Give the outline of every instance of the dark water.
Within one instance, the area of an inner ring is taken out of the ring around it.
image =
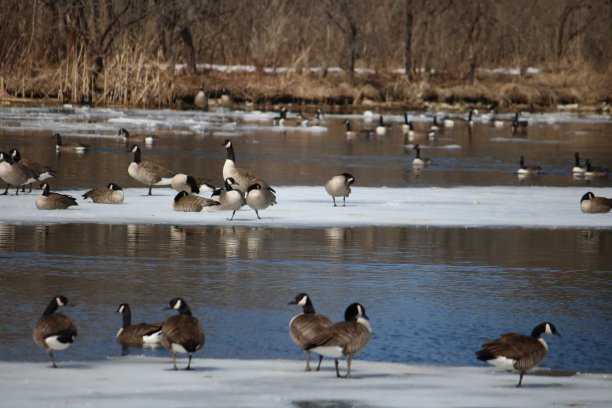
[[[313,299],[316,308],[339,321],[347,304],[357,300],[365,305],[374,328],[373,339],[360,358],[422,364],[478,365],[472,354],[482,342],[508,330],[529,332],[535,324],[548,319],[556,325],[563,337],[549,339],[550,353],[543,365],[554,368],[587,371],[611,371],[612,303],[612,231],[503,229],[391,228],[272,229],[221,227],[185,228],[124,225],[58,225],[50,226],[1,226],[0,257],[3,295],[0,299],[1,360],[45,361],[48,356],[29,339],[32,326],[52,296],[62,292],[77,306],[64,309],[77,322],[80,332],[77,344],[62,354],[61,359],[100,359],[121,353],[113,338],[122,321],[115,310],[120,302],[130,302],[135,321],[159,321],[170,314],[162,310],[170,298],[183,295],[204,325],[208,340],[200,356],[220,358],[302,358],[288,336],[287,323],[298,310],[287,304],[297,292],[306,291]],[[143,352],[148,355],[168,355],[164,349]]]
[[[530,332],[535,324],[550,319],[564,337],[549,339],[550,353],[544,364],[558,369],[612,372],[612,232],[603,230],[464,229],[458,228],[359,228],[291,229],[217,227],[194,228],[138,225],[78,225],[24,226],[0,225],[0,360],[46,361],[47,357],[31,340],[31,328],[53,295],[64,293],[76,306],[65,311],[77,322],[80,332],[76,345],[60,355],[60,359],[98,359],[120,354],[114,336],[122,321],[115,311],[120,302],[130,302],[135,321],[159,321],[169,314],[161,310],[173,296],[184,296],[205,326],[208,341],[200,356],[223,358],[302,358],[287,335],[288,320],[299,311],[287,304],[298,292],[309,292],[318,310],[339,321],[347,304],[358,300],[366,306],[374,328],[373,339],[360,358],[423,364],[476,365],[473,353],[481,343],[506,331]],[[332,174],[351,171],[360,186],[454,186],[469,185],[612,186],[610,178],[594,180],[575,179],[570,175],[575,150],[599,165],[612,167],[611,118],[556,120],[541,117],[530,123],[528,134],[513,139],[509,126],[499,129],[478,121],[470,132],[461,120],[434,141],[420,140],[424,154],[433,158],[435,164],[416,174],[410,165],[414,152],[405,148],[397,117],[388,137],[346,140],[341,116],[328,116],[326,132],[271,129],[267,121],[249,121],[243,116],[165,111],[70,110],[1,108],[0,113],[0,150],[18,147],[23,155],[51,165],[59,174],[51,183],[54,189],[99,187],[112,181],[124,187],[141,187],[126,174],[131,157],[124,144],[113,138],[119,127],[127,127],[136,137],[151,133],[158,138],[142,155],[174,170],[207,177],[219,185],[225,152],[221,145],[226,137],[234,139],[238,163],[278,185],[320,185]],[[55,153],[50,136],[58,130],[66,142],[77,141],[92,144],[92,151],[83,155]],[[521,181],[514,175],[520,154],[543,167],[543,175]],[[350,117],[356,130],[374,127],[355,114]],[[417,131],[424,132],[429,123],[415,113]],[[147,355],[168,355],[164,350],[146,350]]]

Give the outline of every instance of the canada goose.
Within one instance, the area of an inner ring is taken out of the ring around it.
[[[189,361],[186,370],[190,369],[192,355],[204,345],[205,337],[200,323],[198,319],[192,316],[192,312],[186,302],[182,298],[178,297],[170,300],[168,309],[178,310],[179,314],[166,319],[162,325],[161,340],[163,346],[171,352],[173,359],[174,370],[177,370],[176,361],[176,353],[187,353],[189,357]]]
[[[519,120],[519,118],[520,112],[517,111],[512,122],[512,134],[513,136],[517,134],[523,134],[527,132],[528,121],[526,120]]]
[[[59,313],[55,313],[58,307],[64,306],[68,304],[68,299],[62,295],[58,295],[53,298],[46,308],[42,315],[38,320],[33,330],[33,338],[35,343],[47,351],[52,361],[54,369],[58,367],[54,357],[54,351],[59,351],[67,349],[73,343],[77,336],[77,330],[75,325],[71,319],[63,314]]]
[[[61,136],[58,132],[51,137],[55,140],[56,146],[56,152],[62,152],[83,153],[90,149],[90,145],[79,143],[75,143],[63,144],[62,141]]]
[[[350,120],[346,119],[344,122],[345,124],[345,134],[347,139],[351,140],[356,138],[356,132],[352,130]]]
[[[572,169],[572,173],[576,175],[584,175],[584,172],[585,174],[587,168],[585,164],[585,166],[581,166],[580,164],[580,160],[579,153],[575,151],[574,155],[575,161],[574,167]]]
[[[222,108],[227,110],[231,110],[233,106],[233,99],[230,94],[226,88],[222,88],[220,99],[220,104]]]
[[[248,206],[255,210],[258,219],[262,219],[261,218],[258,213],[258,210],[262,210],[267,208],[272,205],[277,204],[275,194],[275,190],[269,187],[264,189],[259,183],[254,183],[248,187],[245,200]]]
[[[518,333],[507,333],[502,335],[497,339],[488,342],[482,345],[481,350],[477,351],[476,355],[479,360],[485,361],[499,368],[507,370],[517,369],[520,374],[519,382],[516,387],[521,387],[523,377],[526,372],[540,363],[546,355],[548,350],[547,344],[541,336],[545,333],[560,336],[557,330],[553,324],[548,322],[544,322],[537,325],[533,330],[529,336]]]
[[[13,148],[9,150],[9,154],[14,162],[17,162],[28,168],[38,177],[38,181],[43,181],[47,179],[55,176],[55,171],[51,168],[36,161],[28,159],[22,159],[20,153],[17,149]],[[25,192],[25,185],[22,185],[22,192]],[[32,190],[32,183],[30,183],[30,189],[30,193]]]
[[[580,204],[582,212],[587,213],[605,213],[609,212],[612,206],[612,199],[601,197],[596,197],[592,192],[588,192],[582,196]]]
[[[118,132],[118,137],[122,139],[124,143],[135,142],[140,142],[144,141],[145,144],[149,145],[153,144],[153,143],[155,139],[153,136],[131,136],[127,129],[123,128],[120,128]]]
[[[379,115],[379,123],[375,130],[377,136],[385,136],[387,132],[387,129],[383,121],[383,116],[381,115]]]
[[[415,135],[413,121],[409,120],[407,112],[404,112],[404,121],[402,125],[402,133],[405,137],[405,140],[413,140],[413,139]]]
[[[153,324],[142,323],[131,325],[131,311],[130,306],[126,303],[121,303],[116,311],[117,313],[122,313],[122,326],[119,330],[116,335],[117,342],[121,345],[124,352],[127,352],[127,348],[131,346],[136,347],[141,347],[145,346],[152,347],[156,347],[161,344],[161,323]]]
[[[233,220],[236,211],[247,203],[241,190],[233,188],[233,185],[237,184],[232,177],[228,177],[225,181],[225,189],[215,189],[211,197],[214,200],[218,201],[220,205],[216,209],[223,211],[233,211],[230,221]]]
[[[5,191],[2,195],[8,194],[8,190],[11,185],[16,186],[16,195],[18,195],[19,187],[23,185],[29,184],[38,180],[38,175],[31,169],[18,162],[14,161],[11,156],[11,155],[5,152],[0,152],[0,176],[7,184]]]
[[[475,110],[472,108],[471,108],[468,113],[467,124],[468,126],[472,127],[473,125],[473,115],[475,114]]]
[[[304,127],[320,126],[322,122],[322,116],[323,114],[321,109],[319,108],[318,107],[313,117],[306,117],[302,114],[302,120],[301,125]]]
[[[285,107],[282,107],[277,116],[273,117],[272,121],[272,125],[275,126],[283,126],[286,119],[286,111],[287,111]]]
[[[50,187],[48,183],[44,183],[40,186],[43,190],[42,195],[37,197],[35,203],[36,207],[40,210],[53,210],[66,209],[72,206],[76,206],[78,205],[75,198],[69,195],[66,195],[53,192],[50,192]]]
[[[434,114],[432,123],[429,130],[431,132],[429,133],[434,132],[434,133],[439,131],[441,127],[437,120],[437,115]]]
[[[332,197],[334,206],[337,206],[335,199],[335,197],[343,197],[343,206],[345,206],[345,199],[350,195],[351,191],[351,186],[356,180],[351,174],[347,173],[342,173],[342,174],[334,176],[327,181],[325,185],[325,189],[328,194]]]
[[[491,116],[490,119],[490,123],[493,127],[498,128],[500,128],[504,126],[504,121],[497,118],[498,109],[498,105],[497,101],[495,101],[490,105],[489,110],[489,112]]]
[[[415,157],[412,162],[413,166],[426,166],[431,164],[432,163],[432,159],[427,157],[423,158],[420,155],[420,146],[421,145],[417,144],[413,147],[416,153]]]
[[[200,83],[199,89],[195,96],[194,101],[195,106],[200,109],[205,111],[208,110],[208,98],[204,89],[204,85]]]
[[[227,138],[222,145],[226,148],[227,156],[222,170],[224,180],[231,177],[239,187],[240,191],[245,191],[249,186],[255,183],[259,183],[262,187],[267,188],[271,187],[267,182],[257,176],[250,173],[242,168],[236,167],[235,162],[235,155],[232,142]]]
[[[586,167],[585,173],[584,174],[587,178],[598,177],[607,177],[609,169],[598,166],[592,166],[590,159],[586,159],[585,163]]]
[[[189,212],[200,212],[205,207],[215,206],[219,206],[221,204],[219,202],[214,200],[194,195],[190,195],[187,191],[180,191],[175,197],[173,203],[173,207],[174,211]]]
[[[519,164],[519,168],[516,172],[516,174],[521,175],[538,175],[542,167],[535,165],[526,166],[524,162],[524,156],[520,156]]]
[[[347,356],[347,371],[346,378],[351,378],[351,366],[352,360],[356,354],[363,350],[370,340],[372,329],[370,324],[364,307],[358,303],[354,303],[349,305],[345,312],[345,321],[334,324],[322,330],[304,349],[308,351],[313,351],[321,355],[334,358],[337,377],[340,377],[338,359],[344,356]]]
[[[300,293],[288,304],[302,307],[303,313],[297,315],[292,318],[289,324],[289,330],[290,336],[294,343],[304,351],[306,358],[306,367],[305,371],[311,371],[310,364],[310,351],[304,348],[325,328],[330,327],[333,323],[327,316],[316,313],[309,296],[305,293]],[[318,365],[316,371],[319,371],[323,356],[320,355]]]
[[[172,188],[178,192],[185,191],[191,194],[199,194],[210,190],[214,190],[214,186],[208,183],[209,180],[202,177],[198,177],[185,174],[179,173],[172,177],[170,184]]]
[[[113,183],[109,183],[106,187],[100,188],[96,188],[88,191],[84,194],[82,196],[84,199],[91,198],[93,203],[110,204],[119,204],[123,203],[124,199],[124,193],[121,187]]]
[[[174,174],[167,169],[155,163],[148,161],[141,161],[141,148],[137,145],[132,145],[130,151],[134,153],[134,158],[128,168],[128,173],[131,177],[140,182],[149,186],[148,195],[152,195],[152,185],[169,185]]]

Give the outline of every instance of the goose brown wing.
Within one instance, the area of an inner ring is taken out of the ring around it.
[[[142,161],[139,165],[139,167],[149,172],[157,174],[161,178],[173,177],[175,174],[166,168],[155,163],[148,161]]]
[[[332,321],[327,316],[319,314],[303,314],[296,317],[292,322],[290,329],[290,335],[294,342],[303,348],[314,340],[316,336],[320,334],[324,329],[332,325]]]
[[[538,356],[544,352],[540,360],[545,356],[546,350],[540,342],[536,338],[516,333],[508,333],[495,340],[485,343],[482,348],[488,353],[496,357],[501,356],[519,361],[527,356]]]
[[[201,326],[198,320],[192,316],[179,315],[168,318],[162,326],[162,344],[167,348],[171,348],[171,344],[174,343],[182,345],[187,351],[194,351],[200,348],[204,343],[204,334]]]
[[[334,346],[343,348],[343,354],[348,355],[354,354],[363,348],[369,341],[370,334],[366,327],[360,324],[353,322],[341,322],[333,325],[326,329],[314,338],[305,348],[307,350],[318,347],[330,347]]]
[[[39,345],[45,347],[44,339],[50,336],[59,335],[61,334],[71,336],[77,336],[77,331],[76,327],[70,318],[60,313],[54,313],[54,314],[43,316],[39,319],[34,330],[34,340]]]

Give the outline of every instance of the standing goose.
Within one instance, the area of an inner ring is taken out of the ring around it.
[[[407,112],[404,112],[404,122],[402,125],[402,132],[404,136],[404,144],[409,144],[407,143],[413,140],[414,140],[415,136],[414,126],[412,120],[409,120]]]
[[[191,194],[199,194],[210,190],[214,190],[214,186],[208,183],[209,180],[203,177],[198,177],[185,174],[179,173],[172,177],[170,184],[172,188],[178,192],[185,191]]]
[[[173,207],[174,211],[189,212],[200,212],[203,208],[213,206],[218,206],[221,204],[219,202],[214,200],[202,197],[195,195],[191,195],[185,191],[180,191],[175,197],[173,203]]]
[[[204,332],[198,319],[192,316],[192,312],[186,302],[182,298],[178,297],[170,300],[168,309],[177,310],[180,314],[167,318],[162,325],[161,339],[162,345],[171,352],[173,359],[174,370],[177,370],[176,361],[176,353],[184,353],[188,354],[189,360],[186,370],[190,369],[192,355],[204,345],[205,339]]]
[[[38,181],[43,181],[47,179],[55,176],[55,172],[53,169],[34,160],[27,159],[22,159],[20,153],[17,149],[13,148],[8,152],[14,162],[17,162],[28,168],[38,177]],[[22,192],[25,192],[25,185],[22,185]],[[32,190],[32,183],[30,183],[30,189],[30,193]]]
[[[151,324],[143,323],[132,325],[131,322],[131,311],[130,306],[126,303],[121,303],[116,311],[117,313],[122,313],[122,326],[119,330],[116,335],[117,342],[121,345],[125,354],[127,352],[127,348],[131,346],[138,347],[148,346],[149,347],[156,347],[161,344],[161,323],[157,324]]]
[[[267,182],[262,179],[235,165],[235,156],[233,146],[231,140],[226,139],[222,145],[226,148],[227,156],[223,168],[223,179],[225,180],[230,177],[234,179],[236,183],[243,192],[251,185],[258,182],[263,188],[269,188],[270,186]]]
[[[475,111],[472,107],[469,111],[467,121],[467,125],[470,127],[474,126],[473,125],[473,116],[475,113]]]
[[[137,145],[132,145],[130,151],[134,153],[134,157],[128,168],[128,174],[137,181],[149,186],[148,195],[152,195],[152,185],[171,185],[171,180],[174,174],[167,169],[153,162],[141,160],[141,148]]]
[[[78,205],[75,198],[69,195],[66,195],[53,192],[50,192],[50,187],[48,183],[44,183],[41,187],[43,190],[42,195],[38,196],[35,202],[36,207],[40,210],[55,210],[66,209],[72,206],[76,206]]]
[[[420,146],[421,145],[417,144],[414,147],[415,153],[415,157],[412,162],[413,166],[418,167],[426,166],[431,164],[432,163],[432,159],[428,157],[422,158],[420,154]]]
[[[292,318],[289,324],[289,329],[290,337],[297,346],[304,351],[306,358],[306,367],[305,371],[311,371],[310,364],[310,351],[305,349],[306,345],[310,344],[315,337],[320,334],[322,330],[331,326],[332,322],[327,316],[316,313],[313,305],[309,297],[306,293],[300,293],[288,304],[303,307],[303,313],[297,315]],[[319,371],[323,356],[320,354],[318,366],[316,370]]]
[[[581,166],[580,164],[580,160],[579,153],[575,151],[574,156],[575,161],[574,166],[572,169],[572,173],[575,175],[584,175],[587,169],[587,166]]]
[[[248,206],[255,210],[258,219],[262,219],[261,218],[258,213],[258,210],[262,210],[267,208],[272,205],[277,204],[275,194],[275,190],[271,188],[264,188],[258,183],[254,183],[248,187],[245,200]]]
[[[605,213],[609,212],[612,206],[612,199],[603,197],[596,197],[592,192],[588,192],[582,196],[580,204],[581,210],[584,213]]]
[[[336,204],[335,197],[343,197],[343,206],[345,206],[345,199],[350,195],[351,191],[351,185],[357,180],[349,173],[342,173],[342,174],[334,176],[327,181],[325,185],[325,189],[328,194],[332,197],[334,206],[338,206]]]
[[[507,370],[517,369],[520,374],[519,382],[516,387],[521,387],[523,377],[526,372],[540,363],[546,355],[548,350],[548,345],[541,336],[545,333],[560,336],[553,324],[548,322],[544,322],[537,325],[533,330],[529,336],[518,333],[507,333],[502,335],[497,339],[488,342],[482,345],[481,350],[477,351],[476,355],[479,360],[487,362],[499,368]]]
[[[54,351],[59,351],[67,349],[73,343],[77,336],[77,331],[76,327],[70,318],[60,313],[55,313],[58,307],[67,305],[68,301],[65,296],[59,295],[53,298],[46,308],[42,315],[38,320],[33,330],[33,338],[35,343],[46,350],[52,361],[54,369],[58,367],[54,357]]]
[[[519,164],[519,168],[516,172],[516,174],[521,175],[537,175],[540,173],[541,167],[536,165],[534,165],[526,166],[524,160],[524,156],[520,156]]]
[[[18,162],[14,161],[11,156],[11,155],[5,152],[0,152],[0,176],[7,184],[5,191],[2,195],[8,194],[8,190],[11,185],[16,186],[16,195],[18,195],[19,187],[34,182],[38,180],[38,175],[31,169]]]
[[[585,163],[586,165],[586,169],[584,175],[589,178],[596,177],[607,177],[609,169],[598,166],[592,166],[590,159],[586,159]]]
[[[195,96],[194,101],[195,106],[200,109],[205,111],[208,110],[208,98],[204,89],[204,85],[202,84],[201,83],[198,91]]]
[[[90,149],[90,145],[79,143],[75,143],[63,144],[61,136],[58,132],[51,137],[55,140],[56,152],[66,152],[79,153],[83,153]]]
[[[222,88],[220,99],[220,104],[224,110],[229,110],[231,111],[233,107],[233,99],[230,94],[228,90],[226,88]]]
[[[326,328],[311,341],[305,348],[305,350],[312,351],[324,356],[334,358],[337,377],[340,377],[338,359],[342,357],[347,357],[347,371],[346,378],[351,378],[351,366],[352,360],[356,354],[363,350],[370,340],[372,329],[370,324],[364,307],[358,303],[353,303],[345,310],[345,321],[334,324]]]
[[[100,188],[96,188],[88,191],[81,196],[85,199],[92,198],[93,203],[110,204],[119,204],[123,203],[124,199],[124,193],[121,187],[113,183],[109,183],[106,187]]]
[[[220,205],[216,209],[223,211],[233,211],[230,221],[233,220],[236,211],[247,203],[241,190],[235,189],[233,185],[237,184],[233,178],[229,177],[225,181],[225,189],[215,189],[211,197],[214,200],[218,201]]]

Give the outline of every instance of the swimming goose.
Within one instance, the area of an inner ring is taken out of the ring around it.
[[[51,137],[55,139],[56,147],[56,152],[62,152],[83,153],[90,149],[90,145],[79,143],[75,143],[63,144],[62,141],[61,136],[58,132]]]
[[[277,116],[273,117],[272,121],[272,125],[275,126],[283,126],[286,119],[286,113],[287,111],[285,107],[282,107]]]
[[[188,354],[189,360],[186,370],[190,370],[190,365],[193,353],[203,347],[205,340],[205,336],[199,320],[192,316],[192,312],[186,302],[182,298],[178,297],[170,300],[168,309],[178,310],[179,314],[166,319],[162,325],[161,340],[163,346],[171,352],[173,359],[174,370],[177,370],[176,361],[176,353],[184,353]]]
[[[475,113],[475,111],[472,107],[469,111],[467,121],[467,125],[471,127],[473,126],[473,116]]]
[[[69,195],[66,195],[53,192],[50,192],[50,187],[48,183],[44,183],[40,186],[43,190],[42,195],[37,197],[35,203],[36,207],[40,210],[53,210],[66,209],[72,206],[76,206],[78,205],[75,198]]]
[[[226,139],[222,145],[226,148],[227,156],[223,168],[223,179],[233,178],[241,191],[245,191],[251,184],[259,183],[262,187],[267,188],[271,187],[267,182],[255,175],[241,168],[235,166],[235,155],[233,145],[230,139]]]
[[[528,121],[526,120],[519,120],[519,118],[520,112],[517,111],[512,122],[512,134],[513,136],[517,134],[523,134],[527,132]]]
[[[524,156],[520,156],[519,164],[519,168],[516,172],[516,174],[521,175],[538,175],[542,167],[535,165],[526,166],[524,162]]]
[[[174,174],[167,169],[155,163],[148,161],[141,161],[141,148],[137,145],[132,145],[130,151],[134,153],[134,158],[128,168],[128,174],[137,181],[149,186],[148,195],[152,195],[152,185],[169,185]]]
[[[77,336],[77,330],[75,325],[71,319],[63,314],[59,313],[55,313],[58,307],[64,306],[68,304],[68,299],[62,295],[58,295],[53,298],[46,308],[42,315],[38,320],[33,330],[33,338],[35,343],[46,350],[52,361],[54,369],[58,367],[54,357],[54,352],[64,350],[68,348],[73,343]]]
[[[352,130],[351,124],[349,119],[347,119],[344,121],[345,125],[345,135],[347,139],[351,140],[356,138],[356,132]]]
[[[4,152],[0,152],[0,177],[8,184],[2,196],[8,194],[8,190],[11,185],[16,186],[16,195],[18,195],[19,187],[34,182],[38,180],[38,175],[31,169],[18,162],[14,161],[10,154]]]
[[[263,210],[267,208],[272,205],[277,204],[275,194],[275,190],[271,188],[264,188],[258,183],[254,183],[248,187],[245,200],[248,206],[255,210],[258,219],[262,219],[261,218],[258,213],[258,210]]]
[[[305,371],[311,371],[310,364],[310,351],[304,348],[324,329],[330,327],[333,323],[327,316],[316,313],[313,305],[309,297],[306,293],[300,293],[288,304],[302,307],[303,313],[297,315],[292,318],[289,324],[289,329],[290,337],[297,346],[304,351],[306,358],[306,367]],[[319,371],[323,355],[320,355],[318,365],[315,371]]]
[[[196,107],[202,110],[208,110],[208,98],[204,89],[204,85],[202,84],[201,83],[199,89],[194,98],[194,103]]]
[[[214,186],[208,183],[209,179],[202,177],[198,177],[185,174],[179,173],[172,177],[170,184],[172,188],[178,192],[185,191],[191,194],[199,194],[210,190],[214,190]]]
[[[598,166],[592,166],[590,159],[586,159],[585,163],[586,167],[585,173],[584,174],[587,178],[598,177],[607,177],[609,169]]]
[[[237,184],[232,177],[228,177],[225,181],[225,189],[215,189],[211,197],[214,200],[218,201],[220,205],[216,209],[223,211],[233,211],[230,221],[233,220],[236,211],[247,203],[241,190],[232,187]]]
[[[110,204],[119,204],[123,203],[124,199],[124,193],[121,187],[114,183],[110,183],[105,187],[92,189],[83,194],[82,196],[84,199],[91,198],[93,203]]]
[[[587,168],[585,164],[585,166],[581,166],[580,164],[580,160],[579,153],[575,151],[574,155],[575,161],[574,167],[572,169],[572,173],[578,175],[584,175],[584,172],[585,174]]]
[[[387,129],[383,121],[383,116],[381,115],[379,115],[379,123],[375,130],[377,136],[385,136],[387,132]]]
[[[127,352],[127,348],[131,346],[138,347],[148,346],[149,347],[156,347],[161,344],[161,323],[151,324],[143,323],[131,325],[131,311],[130,306],[126,303],[121,303],[116,311],[117,313],[122,313],[122,326],[119,330],[116,335],[117,342],[121,345],[124,352]]]
[[[180,191],[175,197],[173,203],[173,207],[174,211],[189,212],[200,212],[204,207],[219,206],[220,204],[218,201],[202,197],[195,195],[191,195],[186,191]]]
[[[357,180],[349,173],[342,173],[342,174],[334,176],[327,181],[325,185],[325,189],[328,194],[332,197],[334,206],[338,206],[336,204],[335,197],[343,197],[343,206],[345,206],[345,199],[350,195],[351,191],[351,185]]]
[[[416,153],[415,157],[412,162],[413,166],[419,167],[420,166],[426,166],[431,164],[432,163],[432,159],[427,157],[423,158],[420,155],[420,146],[421,145],[417,144],[413,147]]]
[[[358,303],[353,303],[345,310],[345,321],[334,324],[324,329],[310,342],[306,345],[305,350],[312,351],[324,356],[334,358],[337,377],[340,377],[338,359],[342,357],[347,357],[347,371],[346,378],[351,378],[351,366],[352,360],[356,354],[363,350],[370,340],[372,329],[370,324],[364,307]]]
[[[13,148],[9,150],[9,154],[15,163],[17,162],[28,168],[38,177],[38,181],[43,181],[49,178],[54,177],[56,172],[51,168],[36,161],[28,159],[22,159],[20,153],[17,149]],[[25,192],[25,185],[22,185],[22,192]],[[32,183],[29,184],[30,188],[30,193],[32,190]]]
[[[409,120],[407,112],[404,112],[404,121],[402,125],[402,133],[405,137],[405,145],[406,143],[407,145],[406,140],[410,140],[409,141],[413,140],[415,135],[413,123],[411,120]]]
[[[520,375],[519,382],[516,387],[521,387],[523,377],[526,372],[540,363],[546,355],[548,350],[547,344],[541,336],[544,334],[560,335],[554,325],[548,322],[544,322],[537,325],[532,331],[530,336],[517,333],[507,333],[496,339],[483,344],[481,350],[477,351],[476,355],[479,360],[486,361],[490,364],[502,369],[509,370],[515,369],[519,371]]]
[[[153,136],[145,136],[139,135],[135,136],[131,136],[127,129],[123,128],[120,128],[118,132],[118,137],[123,140],[123,142],[127,143],[132,142],[140,142],[144,141],[146,143],[145,144],[149,145],[153,143],[155,139]]]
[[[605,213],[609,212],[612,206],[612,199],[603,197],[596,197],[592,192],[588,192],[582,196],[580,204],[581,210],[584,213]]]

